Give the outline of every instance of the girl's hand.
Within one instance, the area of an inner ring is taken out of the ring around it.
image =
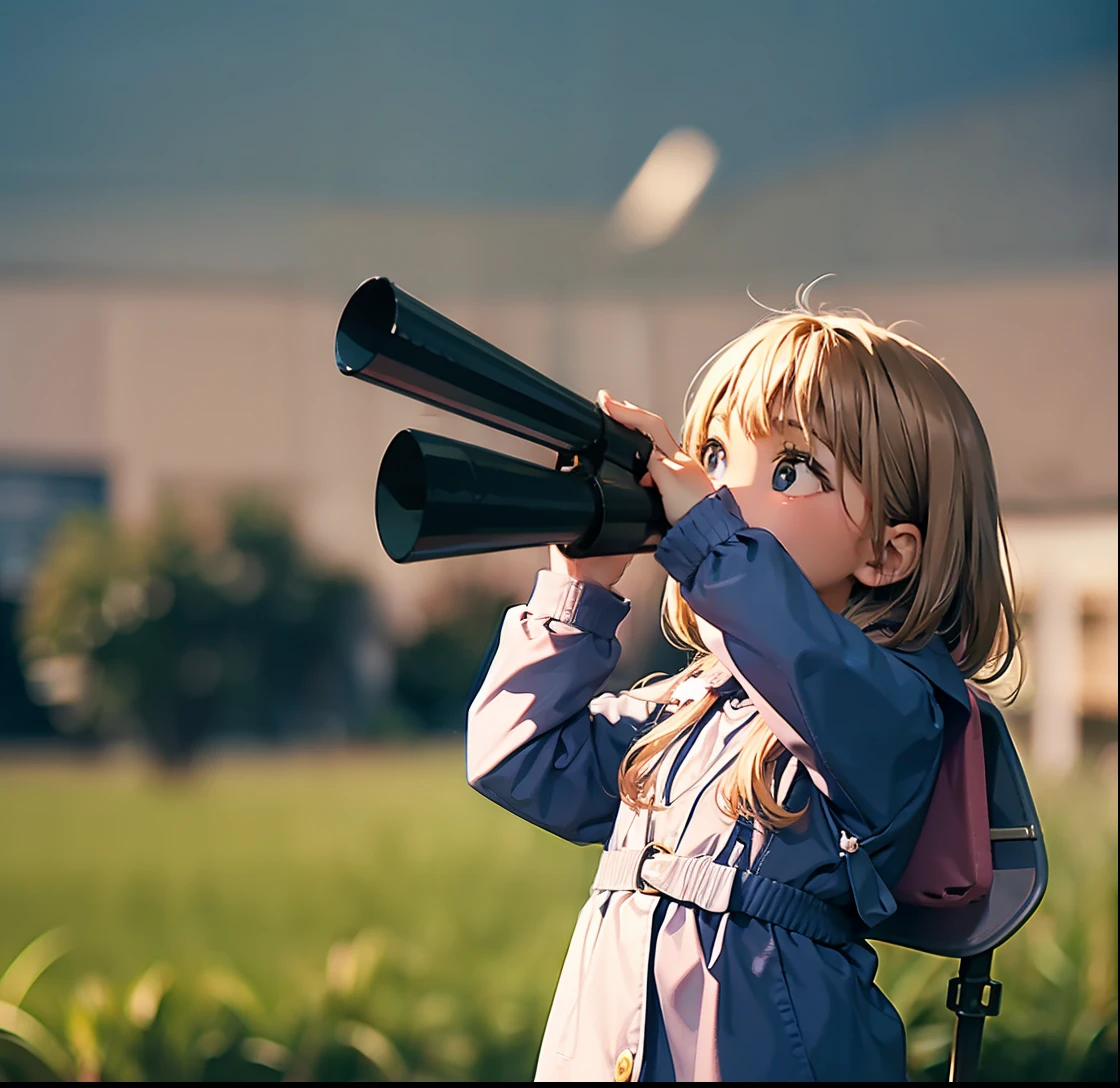
[[[654,448],[649,460],[647,476],[641,481],[644,485],[651,482],[660,493],[668,523],[673,526],[698,502],[716,490],[700,463],[684,451],[676,441],[662,418],[627,402],[614,399],[604,390],[599,390],[598,404],[605,413],[622,425],[646,434],[653,442]]]

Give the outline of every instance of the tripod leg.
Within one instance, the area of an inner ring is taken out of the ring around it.
[[[990,973],[994,949],[979,955],[961,958],[958,976],[950,980],[946,1006],[955,1013],[956,1017],[948,1080],[952,1082],[970,1082],[977,1078],[984,1021],[986,1017],[998,1015],[1001,1001],[1001,983],[991,980]]]

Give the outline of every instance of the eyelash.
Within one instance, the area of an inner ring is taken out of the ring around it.
[[[834,490],[826,470],[810,454],[791,445],[787,444],[774,459],[775,464],[781,461],[788,461],[805,464],[821,483],[823,490],[830,491]]]

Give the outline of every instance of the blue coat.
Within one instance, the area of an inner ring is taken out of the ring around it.
[[[741,910],[713,911],[671,898],[625,890],[594,890],[579,916],[543,1039],[537,1080],[905,1080],[905,1034],[898,1014],[874,984],[877,956],[859,934],[896,909],[889,889],[901,876],[919,833],[939,767],[945,723],[970,712],[963,678],[938,638],[917,653],[887,650],[828,608],[772,534],[747,526],[727,488],[699,502],[667,533],[655,554],[700,620],[705,641],[724,665],[711,682],[718,697],[715,707],[665,753],[656,772],[657,811],[636,813],[619,801],[616,775],[627,748],[666,708],[641,694],[597,695],[619,658],[616,628],[630,604],[609,590],[541,571],[527,605],[508,611],[467,719],[467,778],[476,789],[513,813],[572,842],[625,850],[660,841],[682,856],[707,858],[815,898],[839,925],[829,939]],[[723,813],[715,801],[718,777],[735,761],[745,728],[758,712],[786,747],[775,771],[775,790],[790,810],[809,809],[795,825],[774,833]]]

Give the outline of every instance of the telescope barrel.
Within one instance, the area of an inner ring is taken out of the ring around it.
[[[554,543],[572,558],[649,551],[668,528],[658,491],[639,484],[653,447],[650,438],[607,417],[598,406],[543,375],[435,311],[381,276],[366,281],[352,294],[339,321],[335,344],[337,365],[342,372],[555,450],[558,464],[551,468],[421,431],[403,431],[394,438],[381,461],[376,490],[376,523],[385,551],[397,562],[480,553]]]
[[[586,554],[580,546],[584,540],[595,542],[595,555],[615,547],[620,553],[649,550],[646,540],[660,528],[661,507],[652,491],[639,487],[618,466],[606,465],[603,478],[579,469],[559,471],[434,434],[406,429],[393,438],[382,460],[376,488],[376,521],[382,543],[391,558],[399,563],[557,543],[575,557]]]
[[[341,316],[336,335],[336,363],[344,373],[566,454],[591,461],[596,470],[605,459],[640,477],[653,447],[648,438],[606,417],[596,405],[545,376],[447,318],[381,276],[366,280],[352,295]]]

